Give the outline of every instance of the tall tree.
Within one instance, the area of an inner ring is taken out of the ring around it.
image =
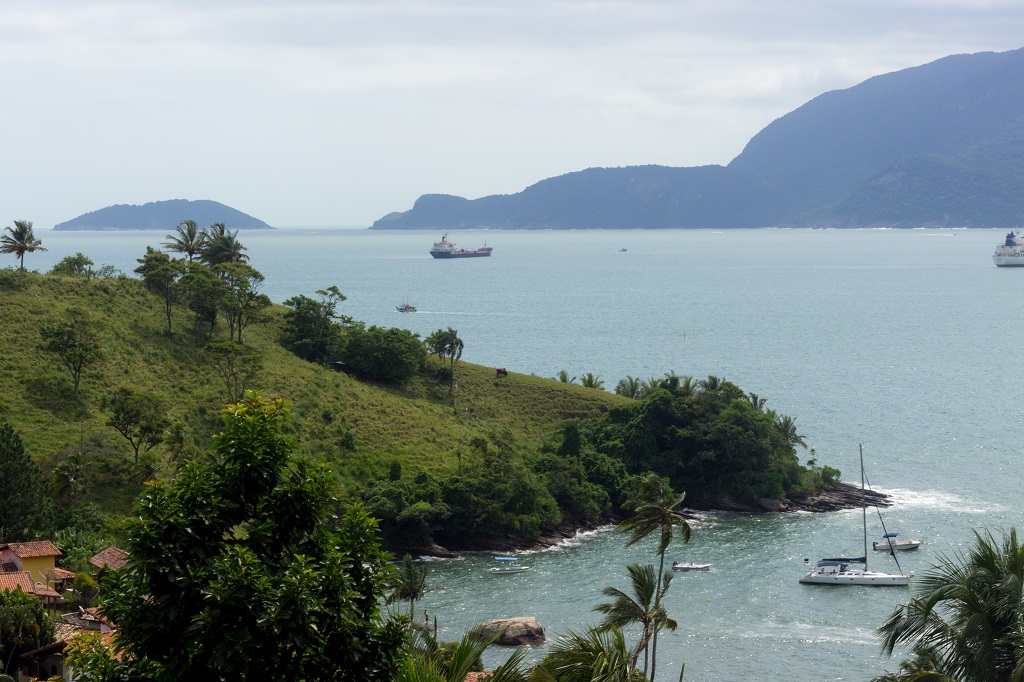
[[[270,299],[259,291],[265,279],[259,271],[243,263],[227,262],[216,266],[213,271],[224,284],[223,294],[220,301],[228,321],[229,331],[229,341],[234,341],[237,333],[237,342],[242,344],[242,331],[260,316],[261,311],[271,305]]]
[[[688,523],[678,510],[685,497],[685,493],[677,496],[665,480],[651,472],[642,482],[637,494],[625,503],[625,507],[633,511],[634,515],[620,524],[617,530],[631,534],[626,546],[630,546],[656,532],[660,535],[657,551],[659,558],[658,576],[664,576],[665,553],[678,529],[684,543],[688,543],[691,535],[691,529]],[[652,633],[650,680],[654,682],[656,671],[658,627]],[[668,580],[662,585],[655,594],[655,610],[660,605],[664,592],[668,585]]]
[[[222,341],[208,344],[202,348],[207,358],[215,368],[219,376],[223,380],[229,402],[236,402],[242,399],[254,380],[263,370],[262,358],[259,354],[248,350],[240,343]]]
[[[883,652],[890,657],[898,646],[912,645],[914,658],[904,662],[900,673],[877,678],[885,681],[936,680],[954,680],[960,682],[1009,682],[1024,679],[1024,549],[1014,528],[997,540],[989,531],[983,535],[975,530],[975,545],[965,554],[947,557],[915,581],[915,596],[906,604],[899,606],[879,630]]]
[[[628,376],[619,381],[615,389],[616,394],[634,399],[640,398],[644,387],[644,381],[638,377]]]
[[[216,223],[207,228],[205,242],[202,249],[201,258],[206,265],[213,266],[228,263],[248,263],[249,257],[244,253],[246,249],[237,238],[238,230],[231,231],[227,229],[223,223]]]
[[[9,423],[3,422],[0,426],[0,479],[3,483],[3,499],[0,505],[0,543],[32,540],[46,534],[52,529],[55,511],[53,501],[47,486],[47,479],[42,469],[26,451],[21,437]]]
[[[43,340],[42,349],[56,355],[73,376],[73,393],[78,394],[82,373],[85,368],[99,360],[101,356],[100,344],[96,323],[86,311],[76,308],[70,308],[65,313],[63,320],[46,323],[41,327],[40,333]]]
[[[416,620],[415,609],[415,600],[421,598],[426,590],[427,566],[416,566],[410,554],[406,554],[393,579],[391,591],[386,599],[389,604],[399,601],[408,600],[410,604],[410,624]]]
[[[439,329],[426,339],[426,343],[429,350],[440,358],[450,358],[449,376],[451,393],[454,386],[454,368],[456,361],[460,358],[464,348],[464,343],[458,336],[458,331],[449,326],[446,330]]]
[[[174,303],[178,300],[181,290],[178,282],[184,271],[184,261],[180,259],[172,259],[166,254],[147,247],[146,255],[136,261],[141,265],[134,270],[141,275],[147,287],[159,296],[164,304],[167,329],[166,332],[169,337],[172,333],[172,312]]]
[[[104,614],[119,625],[117,642],[127,655],[159,665],[152,677],[155,681],[229,679],[254,681],[317,680],[373,682],[391,679],[401,653],[404,632],[398,623],[385,622],[380,607],[391,569],[377,539],[376,524],[358,504],[348,508],[336,533],[331,477],[324,466],[292,458],[293,442],[281,433],[287,405],[281,400],[270,401],[253,393],[226,410],[224,431],[214,439],[215,456],[208,462],[190,461],[173,481],[149,484],[129,520],[126,548],[132,555],[131,566],[111,574],[104,586]]]
[[[134,452],[134,463],[138,465],[140,449],[144,454],[163,441],[163,433],[169,424],[163,404],[156,396],[126,387],[121,387],[105,398],[102,404],[103,409],[111,413],[107,424],[119,432],[130,444]]]
[[[187,254],[188,263],[192,263],[194,259],[202,253],[208,237],[208,233],[199,229],[195,221],[191,220],[183,220],[176,227],[176,235],[167,235],[168,241],[163,243],[170,251]]]
[[[600,629],[623,628],[636,624],[641,625],[642,631],[637,643],[633,648],[631,665],[635,668],[640,652],[644,652],[644,677],[648,670],[648,654],[653,633],[657,630],[664,628],[674,631],[677,627],[677,623],[668,617],[663,604],[655,605],[656,596],[659,591],[659,582],[653,565],[632,564],[627,567],[632,587],[632,595],[613,587],[606,587],[602,593],[614,601],[600,604],[594,609],[606,615]],[[672,574],[665,574],[662,579],[661,595],[667,590],[672,577]]]
[[[315,299],[302,295],[295,296],[284,301],[284,305],[291,308],[284,313],[285,322],[281,340],[283,345],[299,357],[312,362],[327,362],[339,359],[342,343],[342,325],[351,325],[351,317],[340,315],[337,311],[338,304],[348,299],[334,286],[315,291],[320,299]]]
[[[212,269],[198,262],[194,262],[185,266],[180,282],[188,307],[193,313],[192,331],[194,342],[197,347],[202,345],[204,339],[211,338],[216,322],[220,303],[226,294],[224,282],[216,276]]]
[[[18,257],[20,264],[19,286],[23,286],[24,268],[24,254],[39,251],[47,251],[42,245],[42,241],[33,234],[33,222],[24,220],[14,220],[14,227],[5,227],[7,234],[0,236],[0,253],[14,254]]]

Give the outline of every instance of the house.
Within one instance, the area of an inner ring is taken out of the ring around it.
[[[24,679],[36,678],[43,679],[55,676],[72,678],[69,669],[65,668],[65,657],[64,653],[68,643],[76,636],[83,632],[98,631],[109,647],[113,631],[106,620],[99,616],[96,609],[84,609],[80,608],[78,612],[65,614],[55,624],[55,641],[48,645],[22,654],[20,662],[20,672]],[[116,656],[120,661],[120,654]]]
[[[72,579],[74,573],[60,569],[63,578],[58,578],[55,563],[56,557],[62,556],[62,552],[49,540],[39,540],[27,542],[0,544],[0,572],[16,572],[25,571],[29,573],[33,583],[41,583],[47,587],[52,589],[65,582],[69,573]]]
[[[0,590],[19,590],[27,594],[34,594],[42,600],[44,606],[49,609],[57,609],[63,603],[63,599],[59,593],[47,585],[41,582],[33,582],[29,571],[9,571],[0,573]]]
[[[99,569],[104,569],[116,570],[122,568],[127,564],[130,557],[130,553],[124,550],[111,546],[90,558],[88,562]]]

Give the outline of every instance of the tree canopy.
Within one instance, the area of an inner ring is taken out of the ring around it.
[[[330,477],[324,467],[290,457],[294,444],[281,433],[287,405],[252,393],[226,410],[224,431],[216,437],[212,462],[191,461],[173,481],[152,483],[141,497],[129,522],[127,548],[133,557],[130,567],[115,572],[105,586],[104,613],[120,625],[118,643],[132,659],[158,665],[154,680],[209,679],[270,680],[389,680],[400,654],[403,631],[399,624],[385,621],[379,609],[391,571],[377,539],[374,521],[357,504],[349,508],[336,531],[330,523],[336,502],[330,495]]]

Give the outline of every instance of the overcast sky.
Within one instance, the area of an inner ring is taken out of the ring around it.
[[[653,164],[688,166],[728,163],[762,127],[822,92],[853,86],[869,77],[925,63],[950,54],[1014,49],[1024,46],[1024,2],[1018,0],[256,0],[0,0],[0,226],[26,218],[42,229],[110,204],[176,199],[214,199],[278,226],[364,226],[391,211],[406,210],[424,192],[470,197],[514,192],[545,178],[587,168]]]

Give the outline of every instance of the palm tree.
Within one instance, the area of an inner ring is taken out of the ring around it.
[[[41,239],[36,238],[33,232],[33,222],[24,220],[14,220],[14,227],[6,227],[5,231],[10,234],[0,236],[0,253],[15,254],[20,262],[19,286],[23,286],[24,268],[24,255],[29,252],[42,251],[48,251],[42,247]]]
[[[632,564],[626,567],[631,579],[633,593],[632,596],[614,587],[607,587],[601,592],[606,596],[612,598],[612,602],[599,604],[594,610],[605,614],[605,618],[599,629],[624,628],[634,624],[640,624],[642,628],[641,636],[632,651],[631,665],[635,668],[640,652],[644,653],[644,672],[645,678],[648,670],[648,653],[651,637],[655,631],[664,628],[674,631],[677,627],[677,623],[668,617],[663,605],[655,606],[654,604],[659,588],[654,566],[650,564],[644,565]],[[664,585],[661,590],[662,595],[667,590],[672,578],[671,573],[663,576]]]
[[[542,682],[574,682],[580,680],[590,680],[604,682],[644,682],[644,673],[633,666],[631,653],[626,646],[625,638],[620,628],[613,626],[606,628],[591,628],[581,633],[570,630],[567,634],[560,636],[552,646],[549,652],[533,671],[532,679]]]
[[[409,599],[410,605],[410,624],[415,620],[414,604],[416,599],[422,597],[426,590],[426,584],[427,570],[426,566],[415,566],[410,554],[406,554],[396,574],[391,592],[387,598],[387,603],[391,604],[397,601]]]
[[[208,238],[208,233],[199,229],[195,221],[191,220],[183,220],[176,227],[177,236],[173,235],[166,235],[170,241],[162,243],[171,251],[187,254],[189,264],[203,252]]]
[[[779,430],[788,443],[794,446],[798,445],[807,450],[807,445],[804,437],[797,433],[795,422],[794,418],[784,415],[776,419],[776,425]]]
[[[616,386],[615,393],[632,399],[636,399],[640,397],[643,387],[644,382],[640,378],[627,375],[625,378],[620,380]]]
[[[425,633],[414,635],[408,656],[400,663],[392,678],[393,682],[463,682],[483,653],[493,640],[477,638],[467,633],[455,646],[450,653],[443,651],[433,636]],[[488,682],[526,682],[528,678],[523,665],[524,658],[527,653],[526,647],[520,647],[500,666],[496,668],[488,678]]]
[[[223,223],[215,223],[205,230],[205,239],[201,257],[205,265],[212,266],[225,263],[248,263],[249,257],[243,253],[246,249],[237,238],[238,230],[232,231],[228,230]]]
[[[1021,625],[1024,621],[1024,551],[1014,528],[997,540],[988,531],[984,536],[975,531],[976,545],[965,555],[959,553],[953,558],[945,557],[917,581],[916,594],[910,602],[897,608],[879,631],[883,652],[890,657],[896,647],[912,644],[915,658],[902,664],[900,674],[878,678],[887,680],[946,679],[969,682],[1021,680],[1024,675],[1024,638],[1021,633]]]
[[[450,358],[450,393],[452,392],[454,384],[454,366],[456,362],[461,356],[464,347],[464,343],[458,336],[458,332],[454,328],[450,327],[446,330],[438,330],[429,336],[426,341],[428,346],[434,354],[441,358]]]
[[[664,575],[665,554],[678,528],[684,543],[689,543],[691,528],[677,510],[685,498],[685,493],[676,496],[665,480],[651,472],[641,483],[640,488],[634,497],[626,501],[623,506],[634,511],[634,516],[622,522],[618,527],[619,531],[631,533],[626,545],[631,546],[658,530],[660,536],[657,553],[659,557],[659,576]],[[653,682],[655,678],[657,645],[657,628],[652,635],[651,658],[651,674],[649,679]],[[655,610],[660,605],[664,589],[658,589],[655,595]]]
[[[554,378],[562,383],[566,383],[571,384],[576,381],[576,377],[574,376],[570,378],[569,374],[565,369],[558,371],[558,374]]]
[[[600,376],[596,375],[591,372],[589,372],[580,378],[580,384],[585,387],[590,388],[600,389],[603,387],[604,383]]]

